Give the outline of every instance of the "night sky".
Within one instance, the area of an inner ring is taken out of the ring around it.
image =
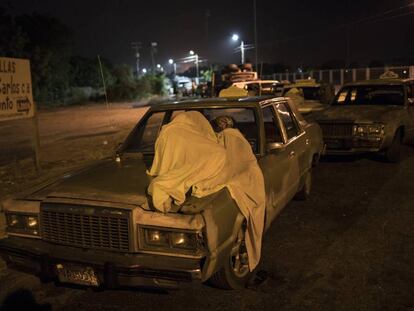
[[[226,0],[194,1],[186,0],[176,1],[80,0],[63,1],[49,0],[14,0],[8,3],[14,8],[10,11],[17,14],[35,12],[54,16],[74,30],[75,34],[75,53],[87,56],[94,56],[100,54],[116,63],[134,64],[134,53],[131,48],[131,41],[142,41],[142,66],[150,66],[150,59],[147,47],[151,41],[158,42],[158,51],[155,62],[168,66],[167,61],[170,57],[176,59],[186,55],[190,49],[196,51],[199,55],[212,61],[224,63],[237,62],[240,56],[232,51],[237,44],[230,40],[231,33],[238,33],[248,45],[254,42],[253,29],[253,0],[230,1]],[[366,64],[373,60],[387,60],[414,57],[414,13],[413,0],[363,0],[359,1],[343,0],[304,0],[274,1],[257,0],[258,54],[259,62],[283,62],[293,66],[312,65],[316,66],[333,59],[346,60],[347,55],[346,42],[347,33],[344,24],[350,22],[350,61]],[[246,58],[254,60],[253,51],[246,51]]]

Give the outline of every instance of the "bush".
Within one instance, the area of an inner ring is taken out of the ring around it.
[[[109,98],[111,101],[124,100],[134,100],[144,98],[153,95],[165,95],[164,83],[165,75],[154,75],[148,74],[137,79],[133,77],[131,67],[124,65],[115,68],[112,73],[112,80],[107,89]]]

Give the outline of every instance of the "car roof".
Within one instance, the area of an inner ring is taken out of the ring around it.
[[[250,84],[257,83],[261,84],[266,83],[275,83],[279,84],[281,82],[277,80],[251,80],[249,81],[245,81],[233,82],[234,85],[241,84]]]
[[[246,106],[251,107],[258,106],[262,107],[266,105],[271,102],[273,103],[275,102],[286,101],[284,97],[275,97],[270,95],[268,96],[236,97],[228,98],[221,97],[204,99],[189,99],[178,101],[171,101],[157,104],[151,107],[151,111],[176,110],[191,108],[202,108],[207,107],[211,108],[222,107],[239,107]]]
[[[375,79],[360,81],[349,83],[345,84],[345,86],[362,85],[399,85],[404,84],[408,82],[413,82],[414,80],[414,79],[390,78],[386,79]]]

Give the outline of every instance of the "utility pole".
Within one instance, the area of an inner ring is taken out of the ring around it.
[[[196,72],[196,82],[198,86],[199,83],[199,58],[197,52],[195,55]]]
[[[135,51],[136,63],[136,76],[139,77],[140,73],[140,55],[139,51],[141,48],[141,42],[131,42],[131,46],[134,51]]]
[[[155,73],[155,54],[157,51],[157,42],[151,42],[150,45],[150,49],[152,65],[152,72]]]
[[[243,65],[245,62],[245,51],[244,42],[245,41],[241,40],[240,48],[241,52],[241,64]]]
[[[258,70],[258,47],[257,30],[257,15],[256,0],[253,0],[254,21],[254,39],[255,57],[255,66],[257,72]]]

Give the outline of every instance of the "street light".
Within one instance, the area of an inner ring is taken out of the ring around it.
[[[169,59],[168,62],[170,65],[173,65],[173,70],[175,76],[176,74],[176,64],[173,59]]]
[[[244,42],[242,39],[240,44],[241,58],[241,64],[244,64],[245,62],[245,49]],[[240,37],[236,34],[233,34],[232,36],[232,40],[236,42],[237,41],[238,41]]]
[[[147,69],[145,68],[143,68],[142,71],[143,74],[146,74],[147,73]]]
[[[196,53],[192,50],[190,50],[189,53],[190,55],[194,55],[195,62],[196,68],[196,84],[200,83],[199,82],[199,58],[197,53]]]

